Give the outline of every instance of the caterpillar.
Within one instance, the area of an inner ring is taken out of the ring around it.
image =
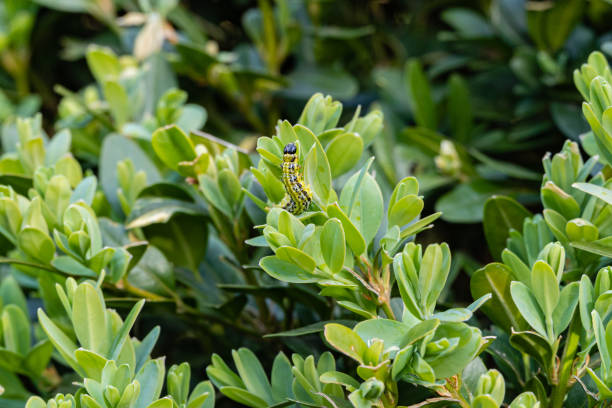
[[[312,199],[312,194],[309,187],[304,184],[300,175],[300,168],[298,161],[297,149],[295,143],[290,143],[285,146],[283,151],[282,172],[282,180],[286,191],[286,195],[281,203],[281,207],[294,215],[298,215],[307,210],[311,203]]]

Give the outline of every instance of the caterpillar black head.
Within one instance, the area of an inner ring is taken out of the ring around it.
[[[297,150],[296,147],[297,146],[293,143],[287,143],[289,144],[285,145],[283,153],[286,154],[295,154]]]

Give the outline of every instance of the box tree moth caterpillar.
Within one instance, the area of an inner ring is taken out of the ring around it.
[[[282,180],[287,194],[281,203],[281,207],[294,215],[298,215],[307,210],[312,200],[312,194],[309,187],[305,185],[301,177],[296,145],[292,142],[284,146],[282,166]]]

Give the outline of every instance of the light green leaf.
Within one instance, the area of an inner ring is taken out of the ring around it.
[[[313,193],[313,199],[317,205],[322,208],[326,207],[331,195],[331,189],[332,179],[330,165],[326,155],[319,141],[315,139],[315,143],[306,156],[304,162],[304,178],[306,183],[311,189]]]
[[[123,124],[129,120],[131,116],[132,107],[125,88],[117,81],[111,80],[109,81],[104,81],[103,86],[104,96],[108,103],[112,115],[116,122],[118,128],[120,128]]]
[[[5,306],[2,310],[1,320],[2,324],[4,343],[7,350],[20,354],[22,356],[26,356],[30,348],[31,337],[30,336],[30,327],[29,320],[20,307],[16,305],[10,304]]]
[[[272,390],[266,374],[259,361],[252,351],[242,347],[241,349],[232,351],[232,355],[238,372],[245,385],[246,389],[251,393],[266,401],[271,405],[274,401],[272,395]]]
[[[55,253],[55,245],[49,236],[39,229],[32,227],[26,227],[20,231],[18,238],[18,244],[21,250],[34,259],[43,263],[46,264],[50,263]]]
[[[321,232],[320,241],[321,251],[325,262],[332,272],[333,273],[338,273],[343,268],[346,251],[346,244],[344,232],[341,222],[336,218],[332,218],[325,223]]]
[[[267,256],[260,260],[259,264],[264,271],[274,278],[285,282],[296,283],[305,283],[316,282],[318,279],[294,263],[283,260],[275,256]]]
[[[196,158],[196,153],[193,144],[186,134],[176,125],[169,125],[156,130],[153,134],[152,139],[152,144],[155,151],[159,158],[170,168],[177,171],[179,162],[191,161]]]
[[[281,246],[276,251],[276,255],[280,260],[288,262],[298,266],[302,270],[309,274],[313,274],[316,264],[313,258],[305,252],[299,249],[293,247],[287,246]]]
[[[325,326],[324,334],[325,338],[334,348],[357,361],[363,364],[363,357],[367,349],[366,343],[362,340],[360,336],[348,327],[335,323],[330,323]]]
[[[78,368],[79,366],[73,356],[74,351],[78,348],[75,343],[59,328],[49,319],[42,309],[38,308],[38,319],[43,329],[55,347],[67,363],[79,373],[84,376],[84,373]]]
[[[374,239],[382,223],[384,208],[382,193],[378,184],[372,176],[367,172],[361,177],[362,172],[357,172],[347,181],[342,190],[340,197],[339,203],[342,210],[350,219],[352,223],[358,228],[367,246]],[[345,227],[345,233],[349,233]]]
[[[537,261],[534,265],[532,270],[531,285],[531,289],[535,298],[536,298],[546,319],[550,319],[559,301],[560,292],[558,283],[554,272],[550,266],[544,261]]]
[[[333,179],[351,170],[358,162],[361,157],[364,147],[362,138],[358,135],[354,133],[343,133],[333,138],[326,148],[326,152],[329,163],[331,167],[331,173]]]
[[[83,283],[78,286],[74,295],[72,310],[72,320],[76,336],[85,349],[95,352],[106,357],[111,345],[111,340],[107,331],[107,316],[104,301],[99,291],[94,288],[90,283]]]
[[[328,206],[326,210],[330,218],[336,218],[340,220],[345,234],[346,240],[353,253],[356,255],[360,255],[364,253],[366,249],[366,243],[362,234],[353,223],[346,215],[338,205],[338,203],[334,203]]]
[[[511,283],[511,295],[514,302],[524,318],[537,332],[546,337],[547,333],[545,328],[546,320],[537,300],[534,297],[527,286],[521,282],[515,281]]]
[[[510,332],[510,327],[521,331],[529,329],[527,325],[513,301],[510,290],[512,278],[511,272],[506,265],[499,263],[491,263],[475,272],[470,280],[470,285],[472,297],[476,299],[489,293],[492,294],[492,298],[482,306],[482,309],[489,318],[497,325]]]

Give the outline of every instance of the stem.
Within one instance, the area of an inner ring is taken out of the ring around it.
[[[30,262],[17,259],[10,258],[0,257],[0,264],[4,263],[11,264],[22,265],[45,270],[50,272],[59,273],[57,274],[71,276],[59,271],[52,267],[47,265]]]
[[[447,379],[444,388],[449,393],[452,398],[454,398],[461,408],[471,408],[471,406],[460,393],[458,384],[454,384],[455,386],[454,385],[449,383],[449,379]],[[453,377],[451,378],[456,378],[457,382],[458,380],[459,382],[458,377]]]
[[[393,320],[397,320],[397,319],[394,314],[390,304],[390,300],[388,298],[382,305],[382,307],[385,313],[389,319]]]
[[[24,64],[23,68],[15,72],[15,79],[17,92],[20,98],[26,97],[29,93],[29,88],[28,73],[27,64]]]
[[[580,336],[580,323],[577,309],[574,313],[564,348],[563,355],[560,365],[560,372],[557,385],[553,389],[551,397],[551,408],[562,408],[566,394],[575,356],[578,348]]]
[[[123,288],[126,292],[151,301],[167,301],[171,300],[171,299],[155,294],[146,290],[135,287],[128,283],[127,278],[124,278],[122,281]]]

